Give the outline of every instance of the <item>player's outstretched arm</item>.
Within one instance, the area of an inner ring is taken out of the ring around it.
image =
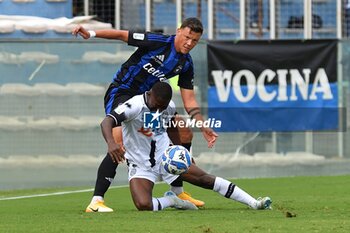
[[[126,42],[128,41],[128,36],[129,32],[125,30],[107,29],[102,30],[90,31],[86,30],[82,25],[78,25],[72,30],[72,34],[75,36],[77,36],[79,35],[85,39],[88,39],[92,37],[95,37],[107,39],[113,39],[120,40]]]
[[[125,148],[121,145],[116,143],[114,139],[112,131],[113,131],[113,126],[115,125],[115,121],[112,117],[106,116],[102,122],[101,123],[101,128],[103,136],[107,144],[108,148],[108,152],[112,159],[114,163],[123,163],[125,160],[124,153],[125,155]]]
[[[197,121],[204,121],[204,119],[201,113],[200,114],[200,109],[198,104],[196,100],[194,90],[181,88],[180,87],[182,99],[184,104],[184,106],[187,112],[191,117],[191,118],[196,120]],[[215,143],[218,136],[218,134],[214,132],[215,131],[210,128],[206,127],[202,127],[201,130],[204,137],[208,143],[209,148],[213,147]]]

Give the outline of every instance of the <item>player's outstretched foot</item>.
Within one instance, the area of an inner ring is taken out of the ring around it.
[[[272,201],[270,197],[264,197],[262,198],[261,197],[257,198],[257,200],[256,205],[254,209],[261,210],[265,210],[272,209],[271,205],[272,203]]]
[[[195,199],[193,197],[192,198],[190,194],[186,192],[184,192],[180,193],[179,195],[177,195],[180,199],[185,200],[186,200],[192,203],[198,207],[203,207],[205,203],[203,201]]]
[[[113,209],[112,209],[108,207],[104,204],[104,201],[94,201],[96,202],[91,202],[87,208],[86,208],[85,212],[90,212],[88,213],[95,212],[102,212],[104,213],[109,212],[113,212]]]
[[[177,209],[188,210],[198,210],[198,208],[192,203],[186,200],[183,200],[177,197],[175,193],[171,191],[169,191],[165,193],[164,196],[171,198],[174,204],[173,203],[173,207]]]

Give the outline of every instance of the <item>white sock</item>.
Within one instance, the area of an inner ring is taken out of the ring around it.
[[[171,186],[171,191],[173,192],[177,195],[182,194],[180,193],[184,192],[184,190],[182,186],[181,187]]]
[[[229,181],[219,177],[216,177],[213,190],[220,193],[222,195],[227,198],[229,198],[237,201],[247,205],[253,208],[255,208],[257,200],[251,196],[240,188]]]
[[[164,197],[156,198],[152,197],[153,209],[153,211],[157,211],[162,210],[173,205],[173,203],[169,197]]]
[[[104,201],[104,198],[101,196],[93,196],[92,200],[91,201],[91,202]]]

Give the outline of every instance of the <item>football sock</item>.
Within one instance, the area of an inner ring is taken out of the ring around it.
[[[191,153],[191,149],[192,143],[191,142],[189,143],[182,143],[181,145],[184,147]]]
[[[177,195],[182,194],[180,193],[184,192],[183,186],[178,187],[174,186],[171,186],[171,191],[175,193]]]
[[[182,187],[183,185],[183,181],[181,177],[180,176],[169,185],[176,187]]]
[[[115,176],[118,164],[114,163],[111,158],[109,154],[107,152],[107,154],[101,163],[98,170],[96,183],[93,196],[99,196],[104,197],[104,195],[107,191],[109,187]]]
[[[191,142],[189,143],[182,143],[182,146],[186,148],[190,153],[191,155],[192,152],[191,151],[192,143]],[[193,158],[193,156],[191,161],[194,165],[195,163],[195,162]]]
[[[158,211],[171,206],[172,204],[172,202],[170,198],[168,197],[164,197],[156,198],[152,197],[153,209],[153,211]]]
[[[92,202],[102,201],[105,199],[101,196],[93,196],[91,203]]]
[[[232,199],[247,205],[251,207],[255,207],[256,199],[251,196],[247,193],[229,181],[219,177],[216,177],[213,190],[220,193],[224,197]]]

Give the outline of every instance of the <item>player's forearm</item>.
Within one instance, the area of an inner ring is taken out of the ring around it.
[[[187,101],[185,105],[185,102],[184,105],[185,109],[189,116],[197,122],[199,121],[202,122],[204,121],[204,118],[202,114],[199,106],[196,100],[195,99],[192,101]],[[202,130],[203,130],[203,128],[199,128]]]
[[[97,30],[95,31],[96,35],[96,37],[100,38],[109,39],[113,39],[120,40],[126,42],[128,41],[128,31],[123,30],[107,29],[105,30]]]
[[[100,125],[101,127],[102,134],[107,144],[114,143],[113,130],[114,120],[111,118],[107,116],[108,117],[105,117],[103,121],[102,121]]]
[[[204,119],[201,113],[200,107],[195,99],[191,99],[193,100],[188,100],[184,101],[184,106],[186,111],[191,118],[191,119],[195,119],[197,121],[203,121]]]

